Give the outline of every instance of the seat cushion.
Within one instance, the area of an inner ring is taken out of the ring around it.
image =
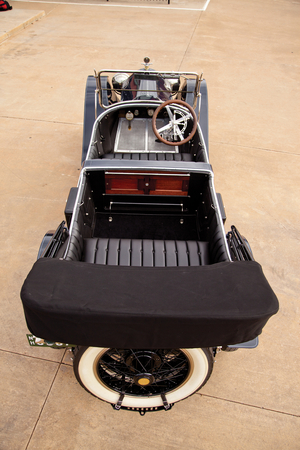
[[[84,240],[82,261],[97,264],[121,266],[160,267],[192,266],[209,265],[209,243],[200,241],[157,240],[143,239],[128,239],[106,238],[93,238]]]

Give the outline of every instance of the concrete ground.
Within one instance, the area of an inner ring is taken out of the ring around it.
[[[299,26],[300,0],[211,0],[205,11],[199,10],[200,3],[171,2],[170,6],[150,2],[121,3],[100,1],[96,4],[46,3],[11,1],[14,9],[0,15],[7,25],[0,27],[0,36],[11,31],[0,44],[0,150],[2,165],[0,184],[1,225],[0,364],[0,450],[7,450],[144,449],[251,450],[300,449],[299,328],[299,225],[300,213],[299,178],[300,169],[299,130],[299,79],[300,43]],[[114,412],[111,406],[96,399],[82,389],[73,376],[70,353],[64,351],[29,347],[26,338],[27,331],[19,295],[22,283],[35,260],[41,239],[46,231],[57,227],[61,220],[70,187],[76,186],[80,168],[84,94],[86,78],[96,68],[139,68],[145,55],[150,57],[155,68],[165,70],[203,71],[209,87],[210,123],[210,155],[215,174],[217,191],[222,192],[227,214],[227,231],[233,223],[250,241],[256,259],[260,263],[280,302],[280,312],[270,320],[264,329],[257,349],[218,354],[211,379],[200,392],[178,404],[169,412],[149,413],[143,416],[125,411]],[[18,15],[20,21],[9,24],[8,14]],[[15,28],[28,20],[27,27]]]

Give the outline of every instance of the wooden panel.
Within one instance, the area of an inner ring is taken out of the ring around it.
[[[141,195],[161,195],[188,196],[189,179],[189,174],[161,174],[148,172],[146,173],[120,172],[122,173],[112,172],[114,173],[107,172],[105,175],[106,194]]]

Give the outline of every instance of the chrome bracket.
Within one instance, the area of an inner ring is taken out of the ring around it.
[[[173,405],[169,404],[164,393],[162,393],[160,394],[162,399],[164,408],[166,411],[170,409],[172,406]]]
[[[120,398],[119,396],[118,402],[114,405],[113,406],[115,410],[120,410],[122,405],[123,400],[125,395],[124,393],[121,393]]]

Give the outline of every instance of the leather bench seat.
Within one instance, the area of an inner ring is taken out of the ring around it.
[[[82,261],[90,263],[107,265],[126,266],[161,267],[188,266],[209,265],[209,243],[200,241],[157,240],[143,239],[128,239],[106,238],[91,238],[89,239],[84,239]]]
[[[194,161],[194,155],[187,153],[169,153],[109,153],[102,155],[102,158],[107,159],[131,160],[141,160],[146,161],[144,160],[155,161]]]

